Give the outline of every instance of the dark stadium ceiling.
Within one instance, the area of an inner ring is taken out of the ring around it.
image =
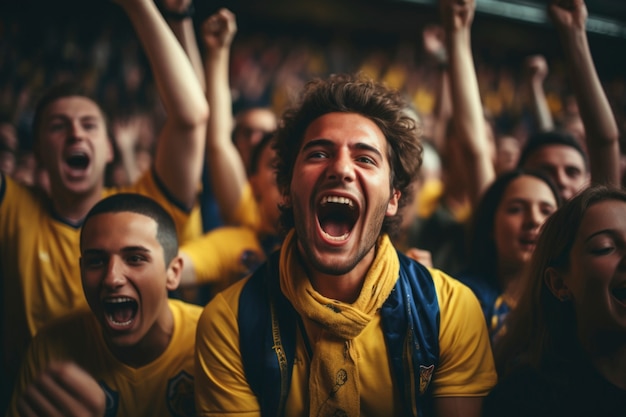
[[[255,0],[230,0],[228,7],[244,12],[252,13],[256,16],[278,17],[284,19],[296,18],[339,23],[356,24],[367,15],[376,14],[381,26],[397,24],[409,18],[413,11],[417,10],[435,13],[438,0],[270,0],[261,1]],[[478,15],[529,24],[549,25],[546,7],[550,0],[476,0]],[[587,27],[589,32],[622,39],[626,39],[626,0],[586,0],[589,15]],[[402,11],[399,15],[394,13],[399,7]],[[197,5],[202,0],[195,0]]]
[[[587,29],[591,32],[607,35],[626,38],[626,0],[586,0],[589,15]],[[533,23],[543,24],[548,22],[546,10],[546,0],[477,0],[477,12]],[[397,0],[408,2],[435,5],[437,0]]]

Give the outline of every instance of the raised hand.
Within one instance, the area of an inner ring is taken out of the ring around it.
[[[471,27],[476,7],[475,0],[440,0],[440,9],[443,25],[449,30],[467,28]]]
[[[552,0],[548,8],[550,17],[557,28],[561,30],[566,29],[575,29],[584,31],[588,13],[584,0]]]
[[[548,66],[544,56],[540,55],[531,55],[526,58],[524,64],[526,74],[529,80],[533,82],[542,83],[548,75]]]
[[[47,369],[37,376],[24,392],[22,397],[18,399],[18,409],[21,416],[28,417],[34,416],[45,417],[89,417],[104,416],[106,405],[105,395],[99,384],[85,371],[75,364],[70,362],[51,363]]]
[[[438,63],[443,64],[447,63],[447,53],[445,43],[445,33],[443,29],[440,25],[431,24],[424,27],[422,34],[423,36],[423,46],[426,53],[436,59]]]
[[[203,23],[201,29],[201,37],[205,47],[210,50],[213,50],[223,48],[229,48],[237,31],[237,28],[235,16],[231,11],[225,8],[221,8],[220,10],[206,19]]]
[[[192,0],[159,0],[162,8],[168,11],[180,13],[185,12],[189,8],[192,3]]]

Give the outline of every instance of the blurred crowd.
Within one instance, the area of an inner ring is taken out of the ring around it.
[[[61,24],[45,23],[33,31],[33,24],[9,15],[0,21],[0,128],[3,171],[12,171],[19,180],[31,184],[38,180],[32,150],[31,121],[37,99],[45,87],[66,80],[78,81],[97,98],[111,119],[118,148],[133,147],[140,168],[147,168],[153,155],[155,134],[164,118],[147,61],[136,37],[125,21],[109,17],[94,25],[92,17],[87,24],[79,19]],[[233,43],[230,76],[234,112],[252,106],[267,106],[279,114],[307,81],[315,77],[336,73],[360,71],[403,92],[414,106],[421,119],[426,139],[430,137],[431,121],[437,105],[439,71],[446,65],[445,48],[431,26],[425,25],[422,39],[408,40],[382,36],[376,42],[332,34],[321,37],[312,29],[302,28],[296,34],[277,30],[258,32],[242,27]],[[543,58],[538,68],[534,57],[524,55],[530,49],[492,53],[498,48],[495,34],[493,47],[482,42],[473,48],[476,70],[483,106],[495,137],[515,137],[522,145],[530,132],[536,130],[528,93],[529,77],[541,77],[549,109],[557,126],[565,128],[581,138],[584,134],[563,57],[556,55]],[[613,67],[608,71],[598,65],[598,72],[621,131],[626,131],[626,77]],[[122,168],[118,151],[117,163],[111,166],[107,175],[107,184],[125,184],[132,180]],[[528,64],[534,58],[535,65]],[[522,29],[532,31],[533,27]]]

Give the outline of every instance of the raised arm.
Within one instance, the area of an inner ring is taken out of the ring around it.
[[[129,17],[148,57],[159,94],[167,115],[167,119],[158,137],[154,166],[156,174],[172,197],[189,208],[193,206],[198,193],[202,169],[206,127],[209,111],[203,92],[189,59],[152,0],[117,0]]]
[[[548,66],[544,56],[540,55],[533,55],[527,57],[524,63],[526,80],[528,91],[530,104],[537,126],[540,131],[549,131],[554,129],[554,124],[552,116],[548,106],[543,83],[548,73]]]
[[[451,101],[448,71],[448,66],[449,62],[445,42],[445,33],[442,26],[432,24],[426,26],[422,32],[424,51],[435,61],[438,71],[437,76],[436,99],[434,111],[434,122],[432,136],[432,142],[438,152],[444,152],[446,136],[448,124],[452,115],[452,105]]]
[[[440,7],[445,34],[449,61],[449,73],[452,102],[454,132],[466,155],[468,178],[466,186],[473,205],[477,203],[482,193],[491,183],[495,177],[495,173],[489,150],[486,126],[471,48],[471,26],[475,9],[475,1],[440,0]]]
[[[192,0],[161,0],[160,5],[161,11],[170,27],[186,53],[202,86],[203,91],[205,91],[205,85],[204,72],[202,60],[198,45],[193,23],[194,5]]]
[[[572,87],[574,91],[585,130],[586,143],[590,161],[590,169],[592,182],[616,186],[620,186],[619,149],[619,132],[615,118],[596,71],[589,46],[585,27],[588,14],[586,6],[583,0],[571,0],[565,5],[558,1],[553,0],[549,6],[549,14],[559,34],[566,57],[571,78]]]
[[[207,92],[207,100],[212,109],[212,113],[208,123],[206,141],[206,157],[208,173],[213,192],[224,220],[230,223],[229,214],[233,213],[239,205],[244,187],[247,182],[246,168],[231,138],[233,126],[232,103],[229,81],[230,46],[237,30],[235,16],[228,9],[221,9],[202,24],[202,41],[205,48],[205,68]]]

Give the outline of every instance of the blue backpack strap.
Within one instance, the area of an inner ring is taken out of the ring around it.
[[[259,267],[244,286],[240,295],[238,318],[241,357],[248,383],[259,401],[262,417],[282,416],[290,386],[295,353],[297,322],[297,314],[280,290],[278,270],[279,260],[279,250],[271,255],[266,263]]]
[[[381,319],[393,375],[400,388],[401,399],[407,415],[418,416],[427,415],[431,405],[428,400],[429,384],[439,359],[439,307],[436,290],[430,272],[422,265],[398,252],[400,263],[400,276],[393,290],[381,309]]]

